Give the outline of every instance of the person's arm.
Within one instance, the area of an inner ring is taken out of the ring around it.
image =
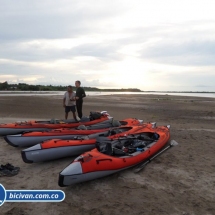
[[[65,107],[66,94],[65,92],[63,100],[63,107]]]
[[[84,89],[82,87],[82,92],[83,90],[82,94],[82,98],[86,97],[86,95]]]
[[[78,100],[79,98],[79,87],[76,91],[75,100]]]
[[[75,97],[77,101],[80,98],[81,99],[87,96],[86,95],[84,89],[83,88],[79,88],[79,91],[78,94],[76,93],[76,97]],[[76,92],[77,92],[77,91]]]

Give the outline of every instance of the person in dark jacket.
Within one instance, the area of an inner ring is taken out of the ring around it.
[[[82,114],[83,98],[87,96],[86,95],[84,90],[81,86],[80,88],[81,83],[78,79],[75,83],[76,89],[77,87],[76,92],[76,98],[75,96],[76,102],[76,106],[78,114],[78,116],[81,120],[83,114]]]

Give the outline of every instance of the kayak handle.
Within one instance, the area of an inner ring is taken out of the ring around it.
[[[97,164],[99,164],[99,162],[108,160],[111,161],[113,160],[111,159],[99,159],[101,160],[96,160]]]

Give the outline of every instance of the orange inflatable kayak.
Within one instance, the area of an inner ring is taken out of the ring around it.
[[[73,184],[95,179],[109,175],[117,172],[134,166],[141,163],[154,155],[160,151],[170,139],[170,135],[169,126],[160,126],[158,127],[149,127],[145,128],[142,132],[134,135],[128,135],[125,137],[112,140],[105,139],[101,140],[97,140],[96,144],[96,148],[90,151],[86,152],[78,157],[68,166],[64,170],[60,172],[59,177],[59,187],[68,186]]]
[[[46,131],[39,132],[30,132],[14,135],[8,135],[4,137],[5,141],[9,144],[15,147],[29,147],[42,142],[49,139],[67,139],[65,140],[73,139],[78,136],[88,135],[100,132],[105,131],[112,127],[127,126],[141,125],[143,120],[139,120],[134,118],[130,118],[120,121],[109,119],[104,121],[93,125],[87,126],[82,125],[75,129],[73,128],[69,129],[69,128],[58,129]],[[83,129],[85,130],[80,130]]]
[[[87,126],[103,122],[111,118],[107,112],[103,111],[104,112],[90,112],[90,116],[88,117],[84,117],[79,121],[78,122],[72,119],[73,120],[55,120],[39,121],[31,120],[33,121],[19,122],[5,124],[1,123],[0,126],[0,135],[4,136],[5,135],[16,134],[31,131],[41,131],[54,129],[63,128],[73,128],[77,127],[81,125],[85,125]]]
[[[72,156],[76,156],[81,154],[86,151],[88,151],[94,148],[95,148],[96,138],[104,138],[113,139],[141,132],[149,127],[153,126],[149,123],[150,124],[144,124],[140,126],[124,126],[116,128],[112,128],[106,131],[101,132],[89,135],[81,136],[78,137],[71,140],[54,139],[45,141],[43,143],[37,144],[29,148],[22,150],[22,157],[23,161],[27,163],[40,162],[50,160],[58,159],[64,157]]]

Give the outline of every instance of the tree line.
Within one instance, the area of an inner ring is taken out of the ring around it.
[[[48,85],[35,85],[23,83],[13,84],[8,84],[8,82],[6,81],[1,83],[0,84],[0,90],[20,91],[65,91],[67,87],[68,86],[64,86],[60,85],[58,86]],[[120,92],[140,92],[142,91],[136,88],[132,88],[112,89],[101,89],[94,87],[84,87],[85,91],[104,91],[109,92],[107,91]],[[74,90],[76,90],[76,86],[72,86]]]

